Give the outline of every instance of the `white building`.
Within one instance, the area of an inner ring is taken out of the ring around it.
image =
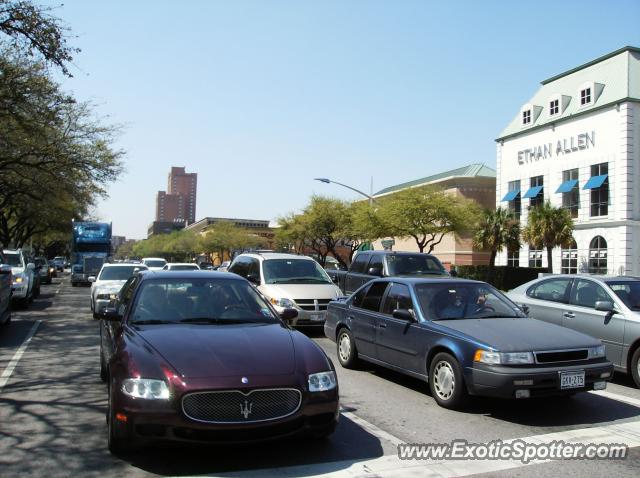
[[[549,199],[553,205],[570,209],[575,222],[574,243],[571,248],[553,250],[553,272],[585,272],[640,275],[640,48],[626,47],[544,81],[529,102],[521,106],[519,112],[497,139],[497,171],[496,198],[498,206],[507,206],[519,214],[522,225],[526,224],[529,207]],[[547,267],[546,251],[538,251],[525,244],[518,252],[498,254],[497,264],[538,267]]]

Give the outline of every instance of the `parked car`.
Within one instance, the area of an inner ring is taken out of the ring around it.
[[[162,270],[162,269],[167,263],[167,262],[164,258],[160,258],[148,257],[147,258],[143,258],[141,259],[141,263],[148,267],[149,270]]]
[[[328,271],[345,271],[348,269],[340,263],[337,259],[331,256],[326,256],[325,261],[324,269]]]
[[[338,285],[345,295],[349,295],[366,283],[373,279],[384,277],[426,276],[430,277],[439,276],[445,277],[449,276],[448,272],[437,258],[431,254],[388,251],[362,251],[356,255],[348,271],[340,270],[328,270],[328,273],[334,282]]]
[[[54,261],[52,260],[50,260],[48,261],[49,269],[51,272],[53,278],[57,278],[58,274],[57,273],[57,268]]]
[[[63,272],[65,267],[66,265],[67,267],[67,260],[65,257],[61,256],[55,256],[53,260],[56,267],[57,271]]]
[[[227,272],[231,264],[231,261],[224,261],[215,269],[219,272]]]
[[[24,307],[28,307],[29,302],[33,301],[36,291],[35,287],[36,283],[34,271],[35,269],[35,264],[27,260],[21,249],[15,249],[11,250],[2,250],[6,263],[11,266],[13,283],[12,290],[12,300],[19,303]]]
[[[119,263],[115,264],[109,263],[105,263],[102,267],[97,277],[92,276],[88,277],[91,284],[91,300],[90,304],[93,317],[97,319],[102,312],[115,300],[118,293],[127,280],[139,272],[148,269],[144,264],[135,264]]]
[[[214,267],[212,263],[210,262],[201,262],[198,264],[201,270],[214,270],[218,267]]]
[[[202,271],[160,272],[147,271],[134,276],[122,288],[115,307],[104,311],[101,323],[101,377],[108,381],[108,444],[111,451],[116,452],[153,440],[213,443],[249,442],[290,436],[302,433],[324,438],[335,430],[339,414],[338,385],[333,364],[320,347],[303,334],[291,329],[251,284],[236,275]],[[286,308],[281,315],[286,318],[296,315],[296,310]]]
[[[50,266],[46,258],[41,256],[35,258],[34,262],[37,271],[40,277],[40,282],[46,284],[51,284],[52,282],[53,272],[56,268]]]
[[[4,325],[9,323],[11,319],[11,307],[12,287],[13,283],[12,278],[12,268],[10,264],[7,264],[2,251],[0,251],[0,325]]]
[[[471,394],[517,399],[541,396],[571,394],[580,391],[604,389],[613,372],[613,364],[605,358],[604,346],[600,340],[572,330],[529,318],[506,296],[487,283],[460,279],[386,278],[372,281],[356,291],[350,298],[330,303],[324,328],[326,336],[337,343],[338,360],[347,369],[361,359],[428,381],[432,396],[439,405],[448,408],[459,408]]]
[[[194,270],[198,270],[202,269],[197,265],[199,264],[192,263],[167,263],[161,270],[179,271]]]
[[[298,312],[297,317],[291,321],[293,326],[321,326],[325,319],[327,305],[332,300],[342,295],[341,291],[332,282],[326,272],[315,260],[310,257],[291,254],[267,253],[245,253],[236,257],[229,268],[229,272],[235,273],[245,278],[254,284],[280,313],[287,308],[295,308]]]
[[[540,320],[573,329],[601,339],[605,345],[607,358],[612,361],[616,370],[631,375],[636,385],[640,388],[640,278],[623,276],[553,275],[534,280],[515,288],[507,294],[512,300],[526,309],[531,317]]]

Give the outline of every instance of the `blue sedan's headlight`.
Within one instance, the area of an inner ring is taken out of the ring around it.
[[[605,357],[605,347],[604,345],[600,345],[598,346],[589,348],[588,351],[588,358],[590,359],[597,358],[601,358]]]
[[[337,386],[337,382],[335,372],[331,371],[327,372],[316,373],[309,375],[308,381],[309,387],[309,392],[318,392],[332,390]]]
[[[506,365],[523,364],[534,364],[533,352],[496,352],[479,349],[475,353],[474,358],[474,362],[478,362],[488,364],[502,364]]]
[[[153,379],[133,378],[123,380],[122,392],[133,398],[161,400],[165,400],[170,398],[170,391],[165,381]]]

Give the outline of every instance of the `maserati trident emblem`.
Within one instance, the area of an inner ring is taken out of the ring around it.
[[[240,410],[241,414],[244,418],[246,420],[252,412],[252,402],[247,402],[249,401],[245,400],[244,403],[240,403]]]
[[[243,384],[248,384],[249,381],[247,377],[243,377],[242,376],[241,381]]]

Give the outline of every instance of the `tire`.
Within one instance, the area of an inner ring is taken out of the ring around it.
[[[107,367],[104,361],[104,357],[101,349],[100,354],[100,377],[101,381],[106,383],[108,381],[109,375]]]
[[[458,409],[466,402],[468,395],[461,368],[457,360],[448,353],[442,352],[437,354],[430,363],[429,372],[429,386],[433,397],[437,404],[448,409]]]
[[[631,374],[636,386],[636,387],[640,388],[640,346],[636,348],[636,349],[632,357],[630,362],[631,370]]]
[[[132,448],[131,440],[129,434],[126,424],[120,424],[115,418],[115,412],[112,405],[111,386],[109,386],[108,397],[107,421],[108,437],[108,449],[113,454],[119,454],[127,451]]]
[[[344,327],[339,331],[336,343],[338,360],[344,368],[355,368],[358,361],[358,355],[354,339],[352,333],[348,328]]]

